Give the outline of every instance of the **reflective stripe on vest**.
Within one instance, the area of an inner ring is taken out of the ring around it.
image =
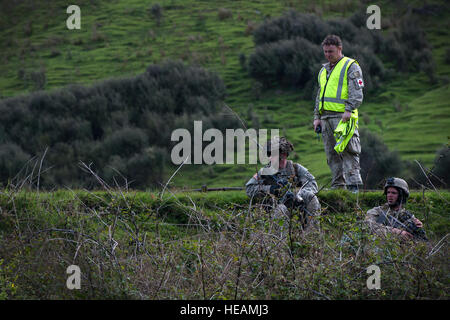
[[[357,62],[353,59],[347,57],[343,57],[332,70],[328,78],[326,70],[324,66],[320,71],[318,77],[319,84],[321,89],[320,94],[320,103],[319,110],[320,114],[324,110],[339,112],[345,112],[345,102],[348,98],[348,85],[347,76],[348,70],[352,63]],[[353,112],[357,118],[357,109],[353,111]]]

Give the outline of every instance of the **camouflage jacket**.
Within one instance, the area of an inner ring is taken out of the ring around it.
[[[357,63],[353,63],[348,70],[348,75],[347,79],[348,83],[348,98],[345,102],[345,110],[350,112],[358,108],[361,104],[363,100],[363,91],[364,83],[362,86],[358,84],[358,79],[363,79],[362,71],[360,67]],[[343,113],[339,113],[330,111],[324,111],[321,116],[319,112],[320,98],[320,93],[321,89],[319,84],[319,88],[316,96],[314,114],[314,119],[318,119],[330,117],[341,117]],[[323,65],[327,72],[327,79],[332,71],[330,68],[330,62]]]
[[[372,231],[379,235],[383,235],[386,236],[388,232],[392,232],[393,227],[385,220],[383,224],[379,221],[384,219],[381,217],[383,213],[387,216],[392,216],[399,220],[401,223],[405,223],[407,220],[415,218],[415,216],[409,213],[404,207],[399,210],[394,210],[390,209],[387,203],[382,206],[376,207],[369,210],[368,211],[365,219]]]
[[[288,179],[288,180],[292,178],[295,187],[299,187],[303,186],[303,190],[308,190],[314,193],[318,192],[318,186],[314,176],[304,167],[297,163],[294,163],[289,159],[285,168],[279,170],[276,174],[277,177]],[[246,191],[247,195],[251,198],[256,197],[263,197],[270,193],[270,184],[265,184],[261,175],[262,170],[261,168],[246,184]],[[270,167],[270,164],[265,167]]]

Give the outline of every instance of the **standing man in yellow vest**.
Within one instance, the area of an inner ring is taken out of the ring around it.
[[[363,90],[364,85],[361,68],[356,60],[346,57],[342,53],[342,41],[337,35],[328,35],[322,43],[323,51],[328,63],[324,64],[318,75],[319,89],[317,94],[314,112],[314,130],[322,133],[327,160],[332,173],[331,189],[346,188],[354,193],[358,193],[358,185],[362,185],[360,170],[359,157],[361,150],[358,128],[358,108],[363,100]],[[356,126],[350,139],[346,141],[347,145],[337,153],[336,142],[334,132],[340,121]]]

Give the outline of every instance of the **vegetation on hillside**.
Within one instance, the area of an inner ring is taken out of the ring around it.
[[[367,1],[233,1],[205,1],[77,0],[82,16],[81,30],[66,30],[67,0],[0,1],[0,63],[0,299],[408,299],[449,299],[448,231],[450,227],[448,207],[450,178],[449,127],[450,73],[449,8],[445,1],[378,1],[382,14],[382,31],[365,29]],[[182,193],[179,188],[242,186],[256,172],[258,165],[185,165],[181,168],[170,164],[171,132],[178,127],[192,131],[194,120],[203,120],[203,128],[229,129],[239,127],[277,129],[295,144],[291,159],[304,165],[317,179],[321,188],[331,181],[322,143],[311,130],[316,75],[324,58],[319,44],[327,33],[337,33],[344,39],[344,54],[358,59],[362,66],[366,83],[364,104],[360,107],[361,163],[365,189],[381,187],[387,175],[403,176],[414,189],[407,206],[423,223],[430,242],[404,242],[393,236],[386,239],[375,237],[364,222],[366,210],[384,203],[382,192],[319,191],[323,216],[313,218],[313,227],[304,233],[296,216],[287,224],[270,218],[270,214],[248,199],[243,191],[199,193]],[[66,286],[68,265],[77,264],[82,270],[81,290],[69,290]],[[367,289],[367,267],[374,264],[381,268],[381,290]],[[160,193],[132,190],[160,188]]]
[[[151,65],[145,73],[132,78],[110,79],[90,87],[74,86],[50,92],[41,91],[0,101],[0,180],[6,185],[10,180],[20,181],[27,177],[33,169],[34,162],[29,160],[34,156],[41,158],[40,166],[44,173],[40,177],[40,188],[49,188],[66,186],[91,188],[92,180],[78,168],[81,161],[92,165],[92,169],[104,178],[107,183],[114,184],[114,179],[125,177],[133,188],[156,187],[163,180],[165,163],[170,162],[171,138],[172,131],[178,128],[186,128],[193,134],[193,120],[202,121],[205,130],[211,127],[221,130],[236,127],[239,122],[233,117],[224,118],[220,112],[225,94],[225,88],[222,81],[217,75],[198,67],[188,67],[180,62],[168,62],[162,65]],[[29,178],[28,184],[34,185],[33,179]]]
[[[450,199],[449,192],[412,193],[408,206],[423,222],[430,242],[403,242],[394,237],[379,238],[370,233],[364,221],[365,211],[369,208],[382,204],[384,199],[380,192],[363,193],[358,197],[345,191],[320,193],[324,216],[314,218],[310,229],[304,232],[295,215],[287,225],[270,217],[269,213],[254,203],[250,205],[244,192],[196,194],[152,194],[105,188],[103,192],[61,191],[49,193],[5,190],[0,196],[1,217],[0,224],[0,299],[235,299],[445,299],[448,295],[448,248],[446,241],[449,224],[447,206]],[[66,286],[67,277],[66,268],[74,263],[81,268],[81,290],[69,290]],[[381,268],[381,290],[368,290],[366,268],[374,264]]]
[[[3,58],[8,70],[2,92],[16,93],[31,90],[39,90],[73,82],[75,78],[61,75],[62,65],[73,67],[77,74],[75,82],[90,82],[114,75],[136,73],[141,75],[120,78],[93,85],[62,88],[52,93],[37,93],[1,101],[7,110],[17,104],[17,111],[2,113],[6,117],[0,132],[1,179],[4,185],[17,174],[26,162],[41,157],[46,151],[41,187],[70,185],[74,187],[89,186],[86,176],[77,166],[80,160],[93,164],[109,182],[121,175],[132,181],[132,188],[159,187],[174,169],[169,160],[171,130],[178,127],[192,129],[194,120],[204,120],[204,130],[211,126],[221,129],[240,127],[240,121],[253,128],[279,128],[297,147],[293,157],[307,167],[323,185],[329,181],[329,172],[320,143],[315,143],[311,127],[311,102],[315,95],[315,77],[323,59],[319,43],[327,33],[339,33],[344,41],[344,53],[357,58],[363,66],[366,84],[366,98],[361,110],[361,128],[366,127],[404,160],[419,160],[429,167],[432,163],[435,151],[444,144],[443,131],[431,122],[435,119],[443,127],[447,126],[449,117],[414,116],[418,126],[427,126],[427,141],[419,148],[406,139],[405,131],[416,131],[403,122],[393,124],[393,130],[386,130],[393,111],[408,117],[422,107],[422,102],[410,103],[412,97],[426,91],[424,85],[413,87],[413,81],[400,82],[410,88],[406,95],[390,89],[400,70],[406,76],[427,77],[426,86],[441,85],[443,68],[436,69],[434,65],[446,59],[432,59],[437,46],[431,47],[420,22],[430,14],[418,7],[408,11],[397,4],[390,4],[399,11],[383,10],[383,31],[365,29],[365,6],[348,3],[340,5],[303,6],[295,4],[249,3],[245,10],[228,2],[216,10],[212,3],[209,10],[198,11],[190,21],[185,19],[190,8],[174,1],[169,4],[130,3],[128,8],[122,8],[119,2],[108,4],[99,1],[88,4],[80,1],[81,8],[93,7],[89,14],[83,15],[83,28],[78,31],[70,32],[56,28],[56,16],[48,17],[46,24],[40,15],[21,30],[10,23],[28,17],[30,3],[2,4],[5,10],[14,13],[2,20],[6,30],[0,36],[5,39],[6,47]],[[148,86],[145,92],[136,87],[127,92],[118,89],[120,99],[109,94],[106,110],[104,100],[96,88],[104,86],[111,88],[142,79],[142,73],[150,64],[164,68],[163,61],[168,58],[178,58],[195,68],[200,65],[217,72],[224,82],[214,103],[208,100],[209,87],[204,81],[203,93],[179,99],[176,78],[160,91]],[[186,166],[172,181],[173,185],[190,187],[194,184],[225,185],[242,185],[255,169],[252,165],[225,166],[197,166]],[[30,112],[21,104],[39,100],[54,104],[52,110],[43,114]],[[418,166],[404,164],[403,160],[399,170],[390,170],[407,177],[410,184],[417,180]],[[83,92],[82,101],[64,100],[62,110],[57,110],[59,103],[47,98],[63,95],[71,96],[74,89]],[[210,117],[187,112],[190,116],[160,112],[163,105],[167,108],[194,108]],[[378,176],[366,179],[365,188],[374,188],[389,172],[376,163]],[[442,107],[436,98],[425,101],[430,114],[435,114]],[[221,114],[217,106],[223,99],[238,116]],[[79,102],[93,109],[91,115],[79,114]],[[109,105],[116,98],[127,107],[118,111]],[[444,100],[449,91],[443,87],[434,94]],[[57,1],[51,4],[58,13],[65,6]],[[124,58],[118,56],[131,51],[137,54]],[[433,9],[432,14],[446,14],[445,10]],[[102,9],[108,11],[109,19],[99,14]],[[17,46],[21,46],[21,53],[17,59]],[[95,66],[90,63],[90,56],[95,57]],[[55,76],[66,79],[61,82],[55,81]],[[116,65],[122,60],[119,73]],[[109,56],[115,50],[117,58]],[[282,13],[286,8],[297,9]],[[36,3],[34,10],[42,10]],[[134,151],[126,150],[125,143]]]

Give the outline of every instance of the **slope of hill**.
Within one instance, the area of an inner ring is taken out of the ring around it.
[[[313,101],[300,99],[297,90],[277,88],[259,91],[241,64],[242,55],[247,57],[255,50],[251,32],[266,19],[279,16],[288,9],[317,14],[325,19],[333,17],[348,17],[358,11],[364,12],[370,2],[294,1],[186,1],[174,0],[161,2],[162,13],[160,21],[151,9],[157,2],[127,1],[77,1],[81,11],[81,30],[68,30],[66,24],[68,3],[64,1],[44,1],[2,2],[0,41],[5,44],[0,57],[3,69],[0,75],[0,93],[4,98],[42,88],[49,90],[73,83],[90,84],[106,78],[134,75],[142,72],[150,63],[159,63],[166,59],[180,59],[189,64],[197,64],[219,73],[226,85],[228,95],[225,101],[245,122],[248,127],[259,125],[266,128],[277,128],[295,143],[296,149],[293,159],[301,162],[325,185],[329,179],[329,170],[326,164],[322,143],[317,141],[311,127]],[[379,1],[382,14],[382,34],[395,28],[395,21],[410,11],[419,18],[428,40],[432,45],[436,68],[436,82],[431,84],[424,73],[399,74],[373,95],[367,95],[361,109],[363,126],[379,134],[391,150],[398,150],[403,158],[409,160],[418,159],[431,166],[437,147],[448,144],[450,118],[448,102],[450,65],[448,43],[449,32],[448,23],[449,11],[445,1],[430,1],[424,6],[421,1],[401,2]],[[187,165],[171,180],[174,186],[197,187],[202,184],[213,186],[242,186],[255,169],[254,165],[221,165],[209,166]],[[165,174],[170,175],[176,167]]]

